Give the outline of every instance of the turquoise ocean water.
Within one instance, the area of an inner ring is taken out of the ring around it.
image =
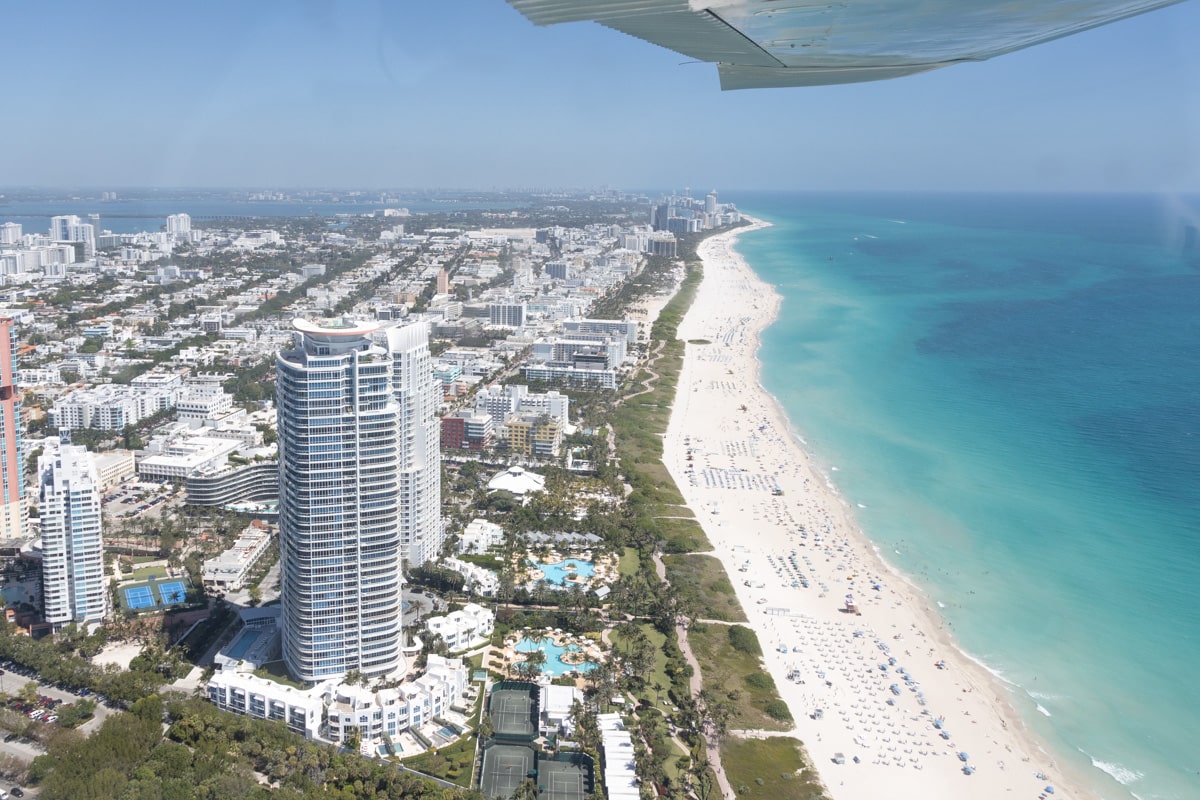
[[[773,222],[774,227],[742,237],[737,249],[785,297],[779,319],[763,337],[763,379],[884,556],[925,588],[954,630],[962,647],[1011,684],[1014,705],[1061,759],[1068,760],[1107,798],[1200,798],[1200,278],[1200,248],[1188,226],[1200,221],[1197,199],[1128,196],[846,195],[747,194],[733,197],[743,210]]]

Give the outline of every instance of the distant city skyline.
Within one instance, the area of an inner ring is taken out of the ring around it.
[[[721,93],[712,67],[594,24],[534,27],[502,0],[464,0],[451,4],[387,4],[380,1],[234,4],[219,0],[203,7],[146,8],[130,2],[18,4],[5,9],[9,29],[33,34],[12,37],[0,57],[0,70],[19,78],[6,84],[6,108],[19,110],[22,123],[0,131],[4,187],[452,187],[487,190],[512,187],[683,186],[696,174],[729,189],[1200,191],[1200,57],[1192,45],[1200,28],[1200,5],[1186,3],[978,64],[965,64],[915,77],[869,84]]]

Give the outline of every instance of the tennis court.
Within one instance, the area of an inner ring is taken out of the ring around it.
[[[500,738],[533,740],[536,734],[534,700],[533,692],[537,689],[530,684],[520,688],[493,689],[489,702],[489,713],[493,720],[495,735]]]
[[[185,602],[187,594],[185,584],[181,581],[171,581],[157,584],[158,591],[163,605],[171,605]]]
[[[484,750],[481,770],[480,791],[486,798],[506,798],[512,795],[525,779],[535,776],[535,761],[534,752],[530,747],[522,745],[505,745],[493,744]]]
[[[540,793],[549,800],[583,800],[589,792],[592,777],[589,760],[582,757],[569,757],[562,761],[563,753],[552,759],[544,757],[538,760],[538,781]]]
[[[149,586],[137,586],[124,589],[125,596],[127,604],[130,609],[137,610],[154,607],[156,604]]]

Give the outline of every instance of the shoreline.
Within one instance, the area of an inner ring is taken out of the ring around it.
[[[851,508],[805,448],[805,442],[776,399],[761,385],[758,352],[762,332],[777,318],[783,298],[755,274],[733,246],[741,234],[770,225],[752,218],[753,225],[707,238],[698,248],[705,272],[695,300],[680,325],[678,337],[688,343],[664,445],[664,461],[723,564],[764,650],[763,661],[797,722],[790,733],[801,740],[830,795],[837,800],[881,797],[1038,797],[1051,785],[1056,797],[1093,798],[1081,776],[1069,773],[1024,725],[999,678],[961,648],[920,587],[885,560],[855,521]],[[861,615],[846,611],[848,595]]]

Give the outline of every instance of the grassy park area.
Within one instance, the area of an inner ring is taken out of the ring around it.
[[[722,745],[721,758],[731,785],[739,798],[766,800],[826,800],[827,796],[814,770],[806,768],[806,758],[800,741],[793,738],[743,739],[729,736]]]

